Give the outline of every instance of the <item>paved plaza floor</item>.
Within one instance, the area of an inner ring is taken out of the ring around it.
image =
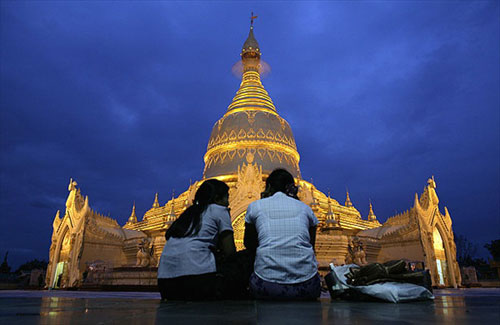
[[[431,301],[395,304],[391,303],[365,302],[361,303],[340,301],[332,301],[325,296],[316,302],[292,302],[234,301],[202,302],[176,302],[160,303],[158,293],[130,292],[41,291],[0,291],[0,324],[189,324],[371,324],[418,324],[439,323],[462,324],[499,324],[500,316],[500,289],[448,289],[435,291],[436,299]]]

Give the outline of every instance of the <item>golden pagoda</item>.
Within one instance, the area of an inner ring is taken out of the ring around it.
[[[178,216],[186,206],[183,202],[191,202],[197,188],[204,179],[216,178],[225,182],[230,186],[230,205],[236,244],[239,249],[243,248],[244,214],[249,203],[260,198],[260,194],[264,189],[265,178],[276,168],[285,168],[295,177],[299,187],[299,197],[308,204],[312,204],[320,221],[324,222],[328,206],[337,214],[344,228],[360,230],[376,227],[380,225],[376,219],[370,221],[362,219],[358,210],[351,204],[341,205],[335,200],[327,197],[310,183],[302,179],[299,166],[300,157],[291,128],[287,121],[280,116],[268,93],[261,82],[260,73],[262,69],[260,47],[254,35],[253,25],[251,24],[249,34],[240,52],[242,67],[242,79],[240,86],[225,113],[214,125],[208,143],[207,150],[204,156],[205,166],[202,180],[191,185],[189,189],[174,200],[169,201],[167,205],[174,206]],[[165,223],[165,214],[168,209],[153,206],[146,214],[143,220],[134,224],[126,224],[125,228],[143,231],[157,229],[158,224]]]
[[[261,73],[263,66],[260,47],[254,35],[253,20],[248,36],[241,50],[242,73],[240,86],[223,116],[214,124],[204,158],[205,166],[202,179],[191,183],[186,191],[162,205],[156,192],[152,207],[138,221],[134,203],[131,215],[122,228],[113,219],[104,217],[89,208],[88,198],[83,199],[75,182],[71,181],[65,215],[61,219],[58,212],[55,217],[46,286],[78,286],[82,284],[82,276],[86,265],[96,260],[105,260],[116,268],[137,265],[156,265],[165,243],[164,233],[174,220],[192,203],[196,190],[205,179],[215,178],[226,182],[230,188],[230,211],[237,249],[243,249],[244,217],[248,204],[260,198],[260,194],[264,189],[265,180],[271,171],[279,167],[287,169],[294,176],[299,187],[298,198],[311,207],[320,222],[315,249],[321,269],[326,270],[329,263],[345,264],[352,240],[363,241],[368,262],[379,262],[400,258],[421,262],[422,266],[431,269],[434,285],[455,286],[461,284],[450,218],[447,208],[443,215],[439,211],[434,179],[430,181],[420,199],[416,198],[414,207],[402,214],[392,217],[383,225],[379,224],[370,201],[368,218],[362,218],[360,213],[354,206],[347,191],[344,205],[318,190],[313,184],[302,179],[299,164],[300,158],[290,124],[282,118],[261,81]],[[61,254],[61,247],[72,253]]]
[[[296,178],[300,178],[299,162],[300,158],[292,131],[288,122],[279,116],[273,103],[261,82],[259,70],[261,69],[260,59],[261,55],[260,49],[253,32],[253,26],[251,26],[248,37],[243,46],[241,53],[241,57],[243,68],[242,81],[237,92],[223,117],[216,122],[212,130],[204,160],[205,161],[204,178],[221,177],[225,180],[236,180],[239,168],[245,163],[250,161],[260,166],[264,174],[268,174],[273,170],[279,167],[283,167],[290,171]]]

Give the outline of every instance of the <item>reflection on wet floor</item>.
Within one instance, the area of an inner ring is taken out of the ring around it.
[[[26,292],[20,291],[0,292],[0,324],[22,323],[61,324],[67,323],[78,324],[94,323],[98,324],[119,323],[131,324],[180,323],[217,324],[223,323],[258,324],[284,323],[291,324],[318,323],[410,323],[496,323],[500,317],[500,289],[469,289],[467,290],[443,290],[437,292],[435,301],[396,304],[388,303],[331,301],[324,298],[316,302],[272,302],[250,301],[188,302],[176,302],[160,303],[155,293],[107,293],[95,292],[91,293],[79,292]]]

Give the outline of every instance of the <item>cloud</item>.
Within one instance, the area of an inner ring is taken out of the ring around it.
[[[212,126],[224,113],[240,83],[231,74],[231,65],[239,60],[239,51],[248,31],[248,12],[254,10],[259,17],[255,24],[255,33],[272,73],[263,81],[279,112],[292,126],[301,157],[302,175],[342,202],[348,185],[353,201],[365,217],[370,197],[381,220],[412,205],[414,192],[421,192],[428,177],[435,174],[442,203],[451,209],[455,230],[478,241],[498,236],[499,186],[499,42],[498,1],[466,3],[430,2],[393,3],[367,2],[231,4],[171,3],[37,3],[1,2],[1,23],[0,206],[2,212],[4,247],[37,247],[32,256],[47,254],[55,211],[63,208],[70,176],[77,180],[92,207],[124,223],[135,200],[139,216],[150,208],[156,191],[165,203],[174,188],[177,194],[189,187],[189,179],[200,180],[203,169],[203,157]],[[17,233],[33,234],[28,241]]]

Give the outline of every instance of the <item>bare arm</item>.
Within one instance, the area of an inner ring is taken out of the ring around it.
[[[220,235],[220,244],[222,251],[226,257],[230,256],[236,253],[236,250],[234,242],[234,236],[232,231],[226,230],[227,231],[223,231]]]
[[[256,250],[256,249],[258,245],[258,236],[255,225],[249,223],[245,223],[244,244],[247,249],[252,250]]]
[[[313,248],[314,251],[315,247],[316,233],[316,226],[313,226],[309,228],[310,242]]]

